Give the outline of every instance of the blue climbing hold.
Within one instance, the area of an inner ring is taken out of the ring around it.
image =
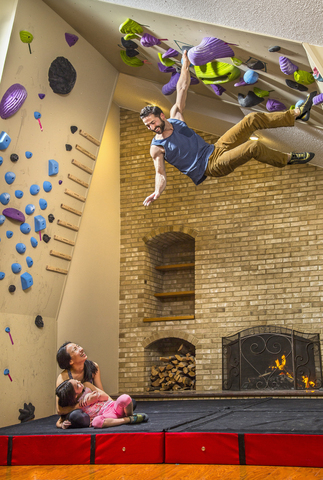
[[[27,151],[26,150],[25,155],[27,159],[31,158],[33,154],[31,153],[33,152]]]
[[[31,195],[37,195],[39,193],[40,189],[40,187],[38,185],[34,184],[32,186],[31,184],[30,191]]]
[[[0,280],[1,280],[5,277],[5,273],[4,272],[0,272]]]
[[[27,256],[26,259],[27,264],[29,268],[32,267],[33,263],[33,261],[31,257],[29,256]]]
[[[0,201],[3,205],[7,205],[9,203],[10,199],[10,194],[6,193],[2,193],[0,196]]]
[[[28,234],[30,232],[31,228],[29,224],[27,223],[23,223],[22,225],[21,223],[20,229],[23,234]]]
[[[39,203],[41,210],[45,210],[47,207],[47,202],[46,200],[41,198],[39,201]]]
[[[7,230],[6,235],[8,239],[12,238],[13,234],[13,232],[12,231],[8,231]]]
[[[28,216],[29,215],[33,214],[35,210],[35,206],[32,204],[28,204],[25,208],[25,212]]]
[[[13,274],[14,272],[15,274],[20,273],[21,269],[21,265],[18,263],[13,263],[11,266]]]
[[[22,274],[20,278],[21,278],[22,289],[25,290],[33,285],[33,278],[28,272],[24,272],[26,273]]]
[[[9,183],[9,185],[13,183],[16,177],[15,173],[13,172],[7,172],[5,175],[5,180],[8,185]]]
[[[50,192],[52,188],[52,184],[48,181],[44,181],[43,186],[44,191],[46,192]]]
[[[21,254],[25,253],[26,249],[26,245],[22,243],[17,243],[16,245],[16,249],[19,254]]]
[[[18,198],[18,199],[22,198],[24,194],[23,191],[19,190],[16,190],[15,193],[16,198]]]
[[[6,217],[4,215],[0,215],[0,224],[1,226],[4,222]]]
[[[35,248],[37,247],[38,243],[37,239],[33,238],[35,237],[30,237],[32,238],[30,239],[32,247]]]

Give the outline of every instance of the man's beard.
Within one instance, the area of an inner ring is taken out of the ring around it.
[[[165,128],[165,121],[164,121],[160,119],[161,123],[158,127],[155,128],[155,133],[160,134],[162,134],[164,132]],[[157,133],[156,128],[160,130]]]

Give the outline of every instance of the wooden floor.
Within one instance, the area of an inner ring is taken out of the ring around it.
[[[32,466],[0,467],[0,480],[131,480],[182,480],[186,479],[191,480],[264,480],[323,480],[323,468],[283,467],[249,466],[207,465],[175,465],[171,464],[149,465],[88,465],[66,466]]]

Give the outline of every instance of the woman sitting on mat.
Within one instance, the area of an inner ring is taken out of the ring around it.
[[[65,342],[59,349],[57,353],[57,360],[59,367],[63,370],[59,375],[56,382],[56,388],[64,381],[70,379],[74,379],[83,382],[89,382],[94,384],[99,389],[103,392],[103,388],[101,380],[100,371],[98,364],[88,359],[82,347],[72,342]],[[89,425],[90,419],[78,409],[78,405],[65,407],[64,408],[60,406],[57,398],[56,407],[58,414],[62,416],[57,423],[57,427],[65,420],[70,420],[73,427],[85,427]],[[71,412],[75,410],[75,412],[71,417]]]
[[[89,415],[91,424],[95,428],[100,428],[116,426],[131,423],[131,424],[144,422],[148,422],[148,415],[144,414],[139,414],[133,415],[133,403],[131,397],[125,394],[118,397],[114,402],[111,397],[103,391],[97,388],[93,384],[86,382],[84,385],[79,381],[72,379],[65,381],[56,388],[56,394],[58,398],[58,402],[59,406],[64,407],[70,406],[74,407],[78,404],[79,408],[84,412]],[[61,422],[57,422],[57,426],[63,428],[68,428],[71,422],[66,420]]]

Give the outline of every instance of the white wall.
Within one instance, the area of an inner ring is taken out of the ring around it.
[[[65,290],[58,318],[58,347],[66,341],[71,341],[82,345],[90,359],[95,361],[99,364],[104,388],[111,394],[118,392],[119,304],[120,239],[120,193],[119,112],[119,108],[112,103],[105,130],[82,221],[82,227],[79,233],[67,284]]]
[[[8,133],[12,140],[7,149],[0,151],[4,161],[0,168],[0,193],[10,193],[9,205],[0,205],[1,211],[8,206],[24,212],[27,204],[35,204],[35,213],[25,218],[31,227],[31,232],[25,235],[20,230],[20,224],[7,218],[0,228],[0,271],[5,272],[5,278],[0,281],[0,347],[1,351],[0,366],[0,427],[18,422],[19,410],[25,402],[31,402],[36,408],[36,418],[54,413],[54,389],[56,374],[55,356],[57,348],[57,316],[62,295],[68,276],[46,270],[46,264],[69,270],[74,261],[73,247],[54,240],[54,234],[76,241],[78,233],[57,224],[58,218],[81,228],[82,217],[61,209],[62,202],[83,212],[84,203],[65,194],[66,188],[86,197],[88,189],[68,179],[69,173],[89,183],[92,177],[71,164],[73,158],[94,169],[95,161],[74,149],[77,143],[96,156],[98,148],[80,135],[71,133],[70,126],[74,124],[100,140],[102,136],[118,73],[108,62],[82,38],[71,48],[65,40],[65,33],[76,33],[65,22],[40,0],[19,0],[0,87],[0,99],[12,84],[21,83],[28,92],[27,100],[16,114],[7,119],[0,119],[0,130]],[[54,93],[48,84],[48,70],[51,63],[57,56],[64,56],[71,62],[77,73],[77,79],[71,94],[59,95]],[[22,291],[20,275],[12,273],[11,265],[16,262],[22,265],[22,273],[27,271],[33,276],[33,287]],[[46,244],[34,230],[34,215],[42,215],[48,224],[42,234],[47,233],[52,239]],[[34,37],[30,52],[27,44],[20,42],[19,30],[28,30]],[[53,177],[48,176],[48,159],[56,159],[59,164],[59,173]],[[52,249],[72,257],[72,262],[49,255]],[[16,177],[14,184],[8,185],[3,177],[9,171],[15,172]],[[45,325],[39,330],[34,323],[36,315],[42,315]],[[33,184],[40,185],[40,193],[35,196],[31,195],[29,187]],[[26,254],[20,255],[16,250],[16,243],[26,244]],[[47,194],[43,189],[44,180],[52,182],[52,190]],[[47,210],[41,210],[39,204],[40,197],[48,202]],[[40,112],[43,132],[34,116],[34,111]],[[34,249],[29,241],[32,236],[38,239],[38,246]],[[19,161],[14,163],[9,159],[12,152],[19,155]],[[30,269],[26,263],[26,255],[32,257],[34,264]],[[22,199],[17,199],[14,192],[18,189],[24,192]],[[12,294],[7,291],[10,284],[16,285],[16,291]],[[14,345],[5,331],[5,327],[10,327]],[[48,216],[51,212],[55,218],[54,223],[48,223]],[[13,381],[2,373],[7,367]],[[28,160],[25,155],[25,151],[31,151],[34,155]],[[92,318],[93,333],[97,331],[96,320]],[[74,148],[68,153],[64,144],[71,144]],[[10,230],[14,233],[10,240],[5,233]],[[45,93],[45,98],[40,100],[38,93]],[[83,271],[86,279],[88,273]]]

